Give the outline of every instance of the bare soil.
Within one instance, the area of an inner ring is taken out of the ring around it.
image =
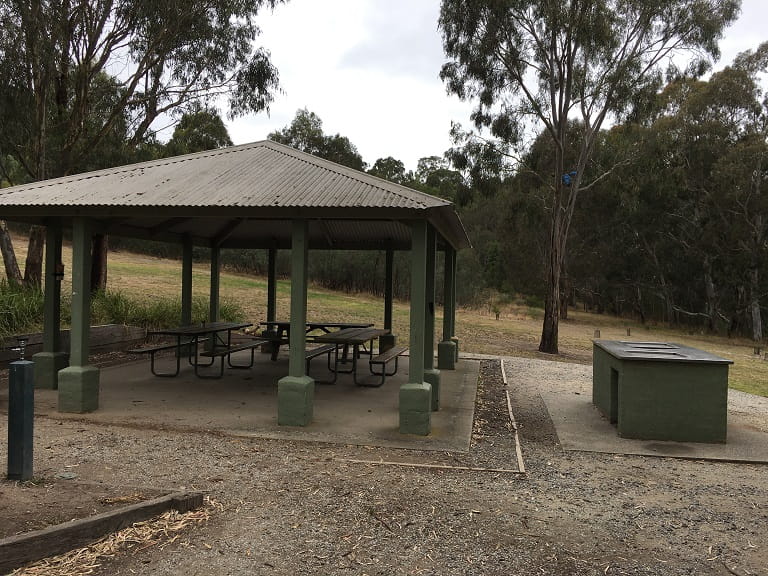
[[[516,458],[499,361],[483,361],[470,453],[434,453],[381,448],[229,437],[205,432],[125,428],[39,418],[36,423],[40,474],[47,480],[27,492],[31,495],[77,486],[57,479],[48,490],[45,483],[62,470],[74,470],[94,488],[90,499],[82,493],[81,510],[97,506],[107,493],[116,498],[137,488],[204,490],[223,507],[204,525],[188,531],[164,549],[154,546],[103,561],[99,574],[179,575],[242,574],[310,575],[322,574],[425,575],[605,574],[660,575],[706,574],[743,576],[768,573],[768,466],[562,451],[535,382],[518,382],[511,374],[509,391],[522,442],[527,474],[362,464],[350,460],[427,463],[480,468],[515,469]],[[22,501],[15,512],[35,526],[73,513],[53,511],[67,499],[59,498],[35,509]],[[4,525],[8,511],[0,510]]]
[[[118,507],[139,502],[158,495],[163,491],[143,490],[103,483],[97,484],[78,482],[76,476],[68,477],[64,471],[63,478],[54,476],[34,478],[32,481],[24,482],[6,480],[0,481],[0,538],[21,534],[78,519],[109,511]]]

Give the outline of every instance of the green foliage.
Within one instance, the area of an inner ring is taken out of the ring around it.
[[[227,129],[218,112],[212,108],[206,108],[198,105],[192,110],[184,114],[175,128],[172,136],[165,147],[165,151],[168,156],[173,156],[221,148],[233,145]]]
[[[96,293],[92,299],[91,312],[91,321],[95,324],[121,324],[144,327],[150,329],[178,325],[181,314],[181,301],[177,299],[165,298],[139,299],[126,296],[119,292],[107,291]],[[209,319],[208,299],[202,297],[195,297],[192,302],[192,323],[200,323]],[[235,303],[223,300],[220,303],[220,319],[227,321],[241,320],[244,314],[241,308]]]
[[[544,309],[544,300],[539,296],[531,295],[527,295],[524,299],[524,303],[526,307],[537,309]]]
[[[630,158],[590,190],[575,215],[568,271],[575,289],[588,308],[636,317],[642,321],[663,321],[709,331],[745,335],[760,341],[768,282],[768,255],[766,251],[768,199],[764,190],[768,177],[765,110],[756,74],[766,66],[765,54],[768,46],[760,46],[756,52],[737,57],[735,65],[713,75],[707,82],[680,77],[666,86],[644,124],[618,126],[601,136],[594,151],[597,166],[617,166],[617,158]]]
[[[762,339],[768,289],[768,164],[768,115],[758,76],[768,63],[768,44],[737,58],[734,64],[705,81],[678,77],[661,91],[652,109],[647,109],[642,123],[619,124],[596,135],[591,169],[602,176],[592,181],[573,212],[568,253],[563,263],[562,296],[587,310],[634,318],[643,323],[661,322],[704,331]],[[538,175],[554,171],[554,149],[545,133],[536,138],[518,165],[518,172],[504,182],[492,198],[476,197],[460,210],[474,248],[462,256],[461,266],[470,271],[464,278],[480,295],[489,290],[523,294],[537,304],[546,296],[545,270],[552,203],[547,182]],[[564,138],[578,142],[585,128],[582,123],[570,122]],[[566,165],[576,161],[574,156],[565,156]]]
[[[272,8],[282,0],[230,0],[162,2],[151,0],[103,2],[84,0],[39,3],[11,0],[0,4],[0,73],[6,80],[0,87],[0,160],[7,175],[7,158],[12,155],[25,170],[25,180],[34,180],[132,161],[133,152],[154,139],[157,120],[163,116],[199,111],[202,105],[221,95],[228,95],[231,116],[268,109],[279,79],[266,51],[253,45],[260,32],[254,17],[264,7]],[[110,76],[117,69],[120,77]]]
[[[93,297],[91,304],[91,324],[121,324],[145,327],[149,329],[178,325],[181,315],[181,303],[179,299],[163,298],[143,299],[136,297],[128,297],[118,291],[97,292]],[[43,330],[43,292],[9,285],[5,280],[0,280],[0,339],[16,334]],[[245,313],[238,304],[224,299],[220,303],[220,319],[227,321],[238,321],[243,319]],[[200,323],[208,320],[208,299],[196,296],[193,300],[192,323]],[[66,299],[62,299],[62,322],[65,326],[71,322],[71,313],[70,302]]]
[[[19,333],[29,332],[38,329],[42,324],[43,295],[40,290],[28,289],[10,284],[3,278],[0,282],[0,339]]]
[[[608,116],[626,114],[638,104],[638,94],[647,95],[659,84],[660,65],[668,60],[669,53],[688,50],[701,55],[718,55],[717,41],[724,27],[735,19],[740,3],[736,0],[704,0],[692,3],[687,0],[658,0],[637,2],[572,3],[547,0],[475,1],[442,0],[439,24],[448,61],[440,73],[450,92],[478,103],[472,117],[476,129],[487,130],[497,142],[484,140],[453,130],[461,145],[452,159],[456,168],[474,170],[482,182],[493,182],[493,176],[503,174],[496,164],[506,162],[510,153],[514,161],[540,125],[552,145],[552,168],[537,174],[548,189],[550,215],[545,318],[540,351],[556,353],[562,276],[566,260],[569,232],[580,189],[602,176],[587,171],[596,139]],[[579,140],[568,141],[569,123],[577,113],[583,129]],[[702,61],[698,57],[691,62],[690,72],[703,70]]]
[[[293,147],[299,150],[346,166],[364,172],[366,165],[357,149],[347,138],[337,134],[333,136],[325,135],[322,128],[322,120],[314,113],[305,108],[297,111],[296,116],[289,126],[269,134],[268,138],[273,141]]]
[[[396,183],[403,184],[406,178],[405,171],[405,167],[402,161],[396,159],[390,156],[390,157],[377,159],[374,164],[368,172],[373,175]]]
[[[314,284],[328,289],[350,293],[366,293],[382,296],[384,292],[386,255],[385,251],[337,251],[313,251],[309,265],[309,277]],[[393,267],[393,293],[395,298],[408,299],[410,290],[410,258],[408,253],[395,252]]]

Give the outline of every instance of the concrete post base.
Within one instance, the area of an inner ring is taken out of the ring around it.
[[[458,363],[459,359],[459,340],[457,337],[453,336],[452,338],[451,336],[451,340],[455,345],[455,362]]]
[[[396,345],[397,336],[393,334],[387,334],[379,337],[379,353],[381,353],[392,348]]]
[[[72,366],[62,369],[58,374],[59,385],[58,408],[60,412],[81,413],[96,411],[99,406],[99,388],[100,368],[87,364],[86,366]]]
[[[431,431],[431,399],[432,393],[430,384],[425,383],[410,383],[401,385],[399,395],[399,431],[404,434],[429,435]]]
[[[454,370],[456,362],[456,343],[449,340],[447,341],[438,342],[438,369],[443,370]]]
[[[440,406],[440,370],[434,369],[426,369],[424,372],[424,382],[431,385],[431,411],[438,411]]]
[[[306,426],[311,423],[313,416],[314,392],[315,384],[314,379],[308,376],[287,376],[280,379],[278,383],[278,425],[293,426]]]
[[[62,352],[40,352],[32,356],[32,359],[35,364],[34,377],[34,387],[38,389],[52,389],[54,390],[58,388],[58,372],[68,366],[69,362],[69,354]]]

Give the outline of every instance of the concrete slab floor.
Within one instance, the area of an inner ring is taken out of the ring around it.
[[[57,391],[35,390],[36,413],[59,418],[72,418],[107,424],[221,431],[233,435],[391,447],[424,450],[465,452],[469,450],[480,361],[460,361],[454,371],[441,371],[441,410],[432,413],[432,432],[428,437],[399,434],[398,396],[400,384],[407,382],[409,357],[401,357],[397,375],[387,378],[382,388],[355,387],[351,375],[340,375],[335,385],[315,384],[314,420],[306,427],[277,426],[277,381],[288,373],[287,355],[283,354],[273,363],[267,354],[257,353],[255,365],[249,369],[225,369],[222,379],[204,379],[196,377],[191,366],[184,362],[178,377],[164,378],[152,376],[148,358],[102,369],[100,376],[100,405],[97,411],[85,414],[62,414],[57,411]],[[330,379],[323,356],[312,361],[310,375],[318,380]],[[170,356],[157,359],[157,370],[173,370],[174,360]],[[233,357],[233,362],[247,364],[250,352],[242,352]],[[359,368],[362,375],[368,370],[363,359]],[[209,368],[205,373],[215,374],[219,368]]]

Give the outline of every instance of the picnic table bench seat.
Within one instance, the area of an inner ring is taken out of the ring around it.
[[[364,386],[379,387],[383,385],[387,376],[392,376],[396,374],[398,369],[398,358],[408,350],[408,346],[396,346],[369,358],[369,364],[371,373],[382,378],[377,383],[371,384],[359,384]],[[387,372],[387,365],[394,360],[394,370]],[[380,366],[380,371],[375,370],[373,366]]]
[[[255,350],[270,340],[262,338],[253,338],[248,340],[238,342],[228,345],[218,345],[208,350],[204,350],[200,352],[200,356],[207,357],[214,359],[218,357],[221,361],[220,366],[220,373],[216,376],[206,376],[209,377],[222,377],[224,369],[224,359],[226,356],[228,367],[235,369],[248,369],[253,367],[255,359]],[[245,350],[250,350],[250,362],[247,364],[232,364],[231,354]]]
[[[331,353],[336,352],[339,345],[330,343],[323,345],[306,349],[305,353],[306,365],[306,374],[309,376],[311,360],[316,357],[327,353],[327,361],[328,369],[331,370]]]
[[[182,349],[187,346],[191,346],[194,342],[191,340],[171,343],[160,343],[153,345],[143,345],[139,347],[126,350],[126,353],[140,355],[145,354],[149,354],[150,358],[150,366],[152,374],[159,377],[172,377],[177,375],[178,371],[171,373],[157,372],[155,369],[155,354],[163,351],[178,350],[180,354]],[[208,338],[198,339],[198,343],[203,342]]]

